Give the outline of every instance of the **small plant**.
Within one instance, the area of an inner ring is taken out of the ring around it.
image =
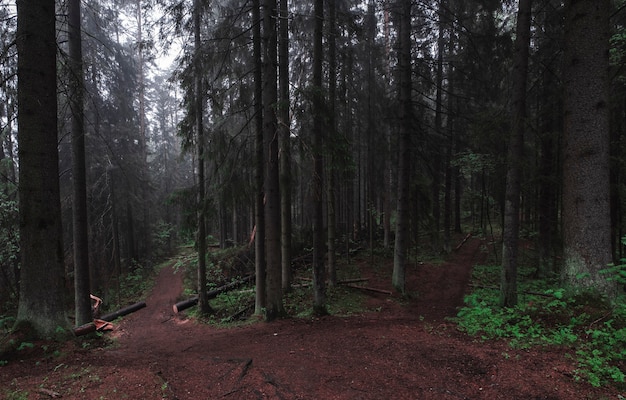
[[[0,331],[7,332],[9,332],[11,328],[15,322],[15,317],[11,316],[0,315]]]
[[[21,342],[17,349],[19,351],[21,351],[28,348],[33,348],[34,346],[34,344],[30,342]]]
[[[18,390],[12,390],[14,391],[9,390],[5,390],[4,394],[5,396],[4,398],[7,400],[28,400],[30,394],[26,391]]]

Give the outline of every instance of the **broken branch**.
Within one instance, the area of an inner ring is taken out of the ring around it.
[[[392,295],[392,291],[386,290],[374,288],[362,286],[351,284],[346,284],[347,287],[352,288],[379,293],[390,295]]]

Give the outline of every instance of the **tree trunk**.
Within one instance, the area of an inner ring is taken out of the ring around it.
[[[443,97],[443,76],[444,32],[443,14],[445,6],[444,2],[440,0],[438,12],[438,29],[437,52],[436,80],[435,117],[435,129],[434,133],[435,137],[434,143],[433,166],[432,197],[432,209],[433,221],[432,238],[431,238],[433,250],[437,252],[441,250],[440,230],[441,208],[440,196],[442,157],[442,152],[445,148],[443,145],[443,123],[442,119]],[[450,193],[446,192],[444,197]],[[443,218],[450,218],[446,216]]]
[[[138,71],[139,107],[139,120],[140,124],[139,141],[141,148],[142,163],[146,162],[147,154],[146,131],[145,124],[146,126],[145,97],[145,81],[144,66],[143,49],[144,45],[143,41],[141,0],[136,0],[137,36]]]
[[[281,221],[281,241],[282,287],[284,291],[289,291],[292,283],[291,257],[292,233],[291,198],[292,183],[291,172],[291,133],[290,126],[291,122],[289,113],[290,109],[290,103],[289,88],[290,84],[289,77],[289,18],[287,0],[280,0],[279,41],[279,91],[278,126],[280,133],[280,165]]]
[[[134,266],[133,262],[137,260],[137,255],[135,243],[133,215],[133,211],[131,199],[126,198],[126,248],[127,252],[126,259],[126,272],[131,270]]]
[[[461,212],[462,190],[461,180],[462,178],[460,168],[459,166],[454,166],[453,169],[454,193],[454,231],[457,233],[461,233],[463,232],[461,224],[461,220],[462,216]],[[457,153],[458,153],[460,145],[459,144],[459,140],[454,137],[453,141],[453,145]]]
[[[256,273],[255,312],[256,315],[261,315],[266,303],[266,290],[265,235],[264,192],[264,169],[263,118],[263,93],[262,70],[261,47],[261,27],[260,4],[259,0],[253,0],[252,13],[253,11],[253,50],[255,62],[254,81],[255,92],[254,96],[255,124],[256,170],[255,182],[256,184],[255,219],[255,269]]]
[[[392,285],[401,293],[405,293],[405,272],[409,238],[409,211],[410,153],[412,130],[411,74],[411,0],[398,0],[398,7],[400,7],[398,41],[399,39],[399,99],[401,110],[401,116],[399,144],[398,175],[398,191],[396,225],[396,233],[394,253],[394,262],[392,278]]]
[[[384,128],[385,142],[387,153],[385,161],[384,184],[383,215],[383,246],[386,250],[390,248],[392,232],[391,231],[392,227],[391,220],[392,216],[393,198],[394,178],[395,172],[393,168],[392,131],[391,124],[387,123]],[[391,73],[391,45],[390,22],[390,13],[388,8],[385,8],[383,16],[383,32],[385,48],[385,63],[384,67],[385,75],[385,82],[389,84],[392,80]]]
[[[205,188],[205,168],[203,112],[204,97],[202,93],[202,77],[200,59],[200,49],[201,45],[200,28],[200,22],[201,5],[200,0],[194,0],[193,18],[194,20],[194,37],[195,55],[194,76],[195,128],[197,140],[198,183],[197,202],[197,222],[198,226],[197,231],[198,262],[197,277],[199,304],[200,314],[206,314],[210,312],[207,295],[206,258],[206,219],[205,215],[206,209],[205,205],[206,201]]]
[[[281,203],[279,177],[279,161],[276,108],[278,99],[277,84],[277,0],[264,0],[263,27],[264,56],[263,63],[264,78],[263,103],[264,147],[267,158],[265,162],[265,216],[266,296],[266,320],[270,321],[285,314],[282,301],[282,275],[281,252],[281,221],[280,217]]]
[[[564,121],[563,198],[563,217],[564,263],[562,277],[564,284],[579,288],[593,289],[612,298],[616,293],[616,286],[600,273],[611,261],[609,182],[609,88],[608,59],[610,2],[606,0],[590,1],[578,1],[566,0],[564,95],[565,116]]]
[[[449,254],[451,251],[451,228],[452,206],[452,188],[453,168],[451,164],[452,154],[453,139],[449,138],[447,142],[444,166],[445,164],[445,178],[444,201],[444,212],[443,235],[443,244],[442,248],[445,253]]]
[[[449,253],[452,251],[452,224],[458,222],[460,227],[460,194],[458,193],[460,185],[457,185],[458,166],[452,165],[453,156],[456,151],[456,145],[457,141],[455,127],[455,119],[453,116],[454,105],[456,104],[454,93],[455,89],[454,84],[454,66],[451,59],[448,64],[447,75],[447,109],[448,115],[446,129],[447,134],[445,162],[445,182],[444,205],[444,231],[443,248],[444,252]],[[450,29],[450,36],[448,40],[448,54],[452,55],[454,52],[454,43],[455,39],[453,29]],[[454,191],[455,198],[451,197]]]
[[[17,0],[18,101],[18,133],[20,166],[19,171],[21,281],[19,302],[16,325],[17,329],[31,329],[34,336],[43,338],[59,336],[58,327],[66,328],[70,325],[65,313],[64,290],[64,272],[57,139],[57,104],[55,0]]]
[[[544,71],[542,102],[540,152],[539,166],[538,209],[538,239],[537,243],[538,253],[537,276],[541,278],[548,276],[553,270],[553,255],[554,239],[557,235],[556,186],[555,140],[556,124],[557,118],[562,118],[558,108],[553,104],[555,100],[554,93],[555,83],[551,71]]]
[[[336,181],[337,161],[333,156],[335,150],[333,147],[333,151],[327,152],[328,161],[327,196],[327,212],[328,224],[327,231],[328,253],[327,262],[328,280],[331,287],[336,285],[337,278],[336,263],[336,190]],[[337,63],[336,54],[336,40],[338,33],[336,26],[336,15],[337,9],[336,0],[328,0],[329,7],[328,60],[329,65],[328,78],[328,134],[332,139],[336,138],[337,131],[335,115],[336,111]]]
[[[147,162],[148,148],[147,150],[146,116],[146,89],[144,49],[145,45],[143,35],[143,27],[142,0],[136,0],[137,40],[137,52],[138,60],[137,64],[138,72],[139,127],[139,146],[140,144],[139,174],[141,181],[139,187],[137,188],[142,206],[143,219],[139,227],[139,231],[144,240],[139,241],[138,252],[139,257],[145,257],[149,255],[151,242],[149,233],[151,217],[150,216],[151,207],[149,205],[149,186],[147,183],[149,179],[149,174]]]
[[[312,82],[313,94],[313,167],[314,174],[312,182],[313,202],[313,230],[314,234],[313,255],[314,313],[320,315],[326,314],[326,299],[324,255],[323,195],[324,181],[323,176],[324,172],[323,157],[324,135],[323,108],[324,99],[322,83],[322,65],[323,59],[322,38],[323,32],[324,0],[314,0],[314,6],[313,66],[313,78]]]
[[[73,228],[74,281],[75,289],[75,314],[77,326],[87,323],[91,320],[90,283],[89,255],[88,246],[88,227],[87,194],[85,148],[84,111],[84,87],[81,30],[81,9],[80,0],[70,0],[68,7],[68,37],[70,70],[69,77],[69,98],[72,116],[71,131],[72,144]]]
[[[500,299],[500,307],[514,307],[517,303],[517,275],[520,202],[524,138],[524,133],[526,121],[526,95],[531,17],[531,0],[520,0],[519,4],[516,33],[514,64],[512,74],[513,91],[512,114],[512,129],[509,140],[508,157],[508,167],[506,187],[504,220]]]

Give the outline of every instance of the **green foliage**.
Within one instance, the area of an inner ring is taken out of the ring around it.
[[[120,277],[119,288],[112,289],[109,302],[108,303],[109,308],[115,309],[127,304],[137,301],[145,296],[153,284],[152,274],[152,270],[143,267],[138,264],[135,264],[131,271]]]
[[[622,27],[618,27],[616,31],[610,39],[610,48],[609,52],[611,65],[619,67],[623,65],[626,58],[626,30]],[[625,78],[622,73],[616,77],[621,81],[624,81]],[[621,67],[619,70],[621,71]]]
[[[250,314],[254,307],[255,293],[254,285],[251,283],[224,293],[209,301],[214,313],[205,320],[209,323],[220,325],[241,323],[239,316],[244,317]],[[246,255],[241,248],[231,248],[213,251],[208,255],[207,266],[207,279],[210,289],[238,279],[243,275],[247,275],[251,271],[243,271],[239,264],[246,264]],[[285,309],[288,315],[300,318],[308,318],[312,316],[313,294],[309,280],[304,278],[300,280],[296,277],[296,283],[290,291],[285,293],[283,299]],[[327,310],[334,315],[349,315],[364,311],[363,297],[360,292],[341,286],[327,289]],[[196,293],[196,278],[197,257],[195,253],[185,252],[177,257],[175,264],[177,273],[184,273],[186,278],[183,298],[190,297]],[[341,267],[339,271],[339,279],[347,279],[359,277],[359,269],[352,263]],[[298,270],[297,276],[310,277],[312,273],[310,269]],[[199,317],[196,313],[196,308],[186,310],[187,315],[194,318]],[[253,263],[252,258],[248,262]]]
[[[360,293],[342,286],[327,287],[326,298],[327,303],[326,306],[328,313],[337,316],[345,316],[364,311],[364,305]],[[293,288],[290,292],[285,294],[284,298],[285,308],[288,314],[300,318],[308,318],[313,316],[313,309],[312,305],[313,293],[312,285],[301,285]]]
[[[174,190],[170,195],[166,201],[167,205],[175,206],[181,214],[182,220],[180,224],[180,229],[179,236],[183,242],[193,242],[197,226],[196,215],[195,193],[196,189],[195,187],[191,187],[187,188]]]
[[[197,265],[197,253],[193,251],[193,249],[189,247],[186,247],[175,257],[173,266],[175,273],[179,273],[184,272],[188,269],[192,267]]]
[[[0,315],[0,335],[2,335],[6,334],[10,332],[16,320],[14,316]]]
[[[625,382],[625,375],[617,365],[626,361],[626,328],[622,326],[620,329],[613,327],[615,321],[611,319],[597,327],[587,329],[585,332],[589,340],[582,343],[576,351],[576,355],[580,368],[575,371],[577,379],[586,379],[594,386],[601,386],[607,379],[616,382]]]
[[[29,348],[33,348],[34,346],[34,344],[30,342],[21,342],[17,349],[19,351]]]
[[[218,311],[211,318],[211,322],[220,324],[236,322],[234,316],[239,313],[249,308],[254,305],[254,300],[255,296],[254,291],[250,287],[246,287],[239,290],[235,290],[219,294],[215,299],[211,301],[211,307]]]
[[[459,154],[455,160],[453,160],[453,165],[460,168],[461,172],[464,176],[469,177],[474,174],[480,173],[484,171],[493,171],[496,166],[496,161],[492,155],[476,153],[467,150],[466,152]]]
[[[626,285],[626,259],[620,259],[621,264],[615,265],[610,263],[609,267],[600,271],[599,270],[600,274],[606,275],[608,281],[615,282],[621,285]]]
[[[5,307],[9,306],[17,301],[17,287],[18,283],[16,275],[19,261],[19,248],[18,205],[17,201],[8,199],[4,193],[0,190],[0,270],[2,270],[2,276],[6,278],[0,281],[0,312]]]
[[[154,250],[152,256],[156,259],[161,259],[169,253],[171,248],[171,243],[174,232],[174,229],[172,225],[163,221],[158,221],[152,232],[153,232],[153,236],[152,241]]]
[[[6,400],[28,400],[30,394],[26,391],[5,389],[4,391],[4,395]]]
[[[516,308],[498,308],[498,292],[493,285],[498,282],[499,266],[476,266],[472,278],[482,286],[465,297],[465,306],[461,308],[455,320],[458,324],[460,329],[473,336],[479,336],[482,340],[507,339],[513,348],[527,348],[531,346],[562,346],[577,363],[578,367],[574,372],[576,380],[585,380],[595,386],[601,386],[609,382],[624,383],[626,379],[622,369],[626,359],[626,298],[620,298],[612,305],[598,298],[596,293],[585,291],[572,292],[556,286],[554,282],[543,280],[522,280],[519,284],[519,291],[523,300]],[[606,271],[621,283],[623,268],[611,266]]]

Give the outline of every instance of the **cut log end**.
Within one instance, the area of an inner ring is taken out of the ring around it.
[[[173,312],[176,314],[189,308],[196,305],[199,301],[197,296],[196,296],[189,299],[181,301],[173,305]]]
[[[96,331],[97,330],[107,330],[108,325],[106,323],[146,307],[146,303],[142,301],[123,308],[119,310],[112,313],[101,316],[99,320],[74,328],[73,333],[74,331],[75,336],[80,336],[88,334]]]

